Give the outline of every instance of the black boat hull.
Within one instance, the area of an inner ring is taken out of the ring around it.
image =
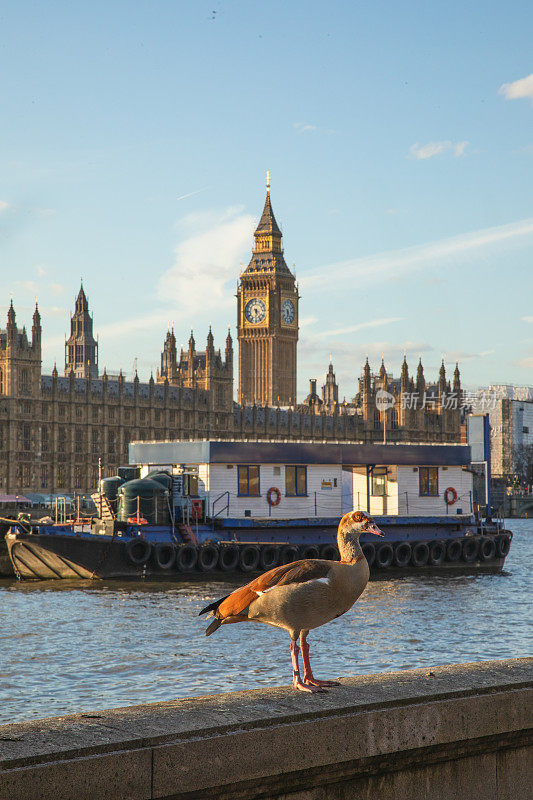
[[[175,559],[170,566],[162,567],[157,561],[155,548],[150,548],[149,555],[143,563],[133,563],[131,549],[132,540],[92,537],[91,539],[69,535],[41,535],[9,532],[6,536],[6,543],[16,576],[21,580],[80,579],[124,579],[133,580],[144,579],[159,580],[163,578],[177,580],[198,576],[215,575],[220,578],[236,572],[256,573],[262,571],[259,565],[250,570],[242,568],[237,563],[232,568],[220,569],[220,560],[215,557],[214,565],[201,567],[194,557],[192,566],[180,567]],[[400,568],[391,564],[384,568],[371,567],[372,577],[384,577],[413,572],[498,572],[503,568],[505,557],[496,557],[486,560],[477,558],[467,563],[463,561],[443,562],[437,565],[414,566],[410,563]],[[295,547],[289,561],[303,557]],[[247,545],[239,544],[239,552]]]
[[[7,547],[15,573],[19,579],[39,579],[43,580],[60,579],[121,578],[143,577],[143,567],[128,563],[123,541],[103,539],[95,541],[71,536],[27,535],[8,533],[6,537]]]

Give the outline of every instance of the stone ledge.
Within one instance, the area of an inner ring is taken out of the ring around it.
[[[325,695],[304,695],[287,688],[256,690],[104,711],[94,715],[75,715],[0,727],[0,798],[20,799],[87,800],[122,798],[145,800],[156,798],[251,798],[280,797],[289,792],[322,791],[324,798],[332,796],[335,786],[353,785],[390,773],[405,773],[474,759],[501,758],[501,753],[525,752],[531,723],[528,702],[533,662],[532,658],[432,668],[430,677],[426,669],[342,679],[342,685]],[[497,773],[494,759],[484,769],[488,777]]]

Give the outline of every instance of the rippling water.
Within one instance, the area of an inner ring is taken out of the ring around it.
[[[270,685],[289,684],[291,677],[288,633],[263,625],[239,624],[225,627],[209,638],[204,637],[205,619],[197,614],[206,603],[246,581],[231,582],[141,583],[55,581],[24,583],[0,579],[0,723]],[[530,571],[532,560],[533,520],[511,520],[507,526],[516,533],[503,573],[494,575],[445,575],[436,577],[411,574],[402,578],[372,581],[351,612],[310,634],[311,660],[317,677],[345,676],[434,665],[526,656],[532,653],[528,639]]]

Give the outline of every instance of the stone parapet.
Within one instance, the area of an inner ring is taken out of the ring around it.
[[[0,799],[14,800],[184,800],[216,798],[220,800],[342,800],[366,798],[385,800],[449,800],[453,798],[482,798],[486,800],[520,800],[531,797],[531,683],[533,658],[439,667],[342,679],[341,685],[325,694],[304,695],[286,687],[246,691],[61,717],[0,727]]]

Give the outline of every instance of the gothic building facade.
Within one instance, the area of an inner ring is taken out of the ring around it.
[[[188,351],[177,358],[173,333],[168,333],[157,381],[126,380],[123,375],[92,377],[89,369],[81,379],[71,370],[62,378],[55,368],[51,375],[41,375],[41,326],[38,308],[34,313],[31,339],[16,324],[15,309],[10,305],[6,330],[0,332],[0,493],[38,492],[45,493],[90,492],[97,483],[99,458],[104,475],[114,474],[118,466],[128,462],[128,443],[133,440],[160,440],[178,438],[209,438],[380,442],[385,434],[389,442],[457,442],[460,437],[460,412],[447,402],[453,391],[460,392],[460,380],[457,368],[450,388],[442,365],[438,383],[426,385],[421,364],[415,379],[410,377],[405,360],[400,380],[388,376],[383,364],[379,374],[372,375],[367,361],[355,398],[349,403],[337,403],[338,391],[331,365],[320,398],[313,383],[312,401],[290,408],[253,404],[238,404],[233,401],[232,344],[228,335],[224,360],[209,334],[205,351],[197,352],[192,335]],[[378,391],[387,391],[395,400],[391,406],[381,411],[377,401]],[[416,394],[421,399],[418,406],[411,401]]]
[[[325,383],[322,387],[322,398],[317,392],[317,379],[310,379],[310,391],[299,411],[305,409],[310,415],[335,416],[341,419],[352,418],[354,423],[344,423],[349,426],[354,424],[354,438],[364,442],[460,442],[461,410],[461,385],[458,364],[455,369],[452,383],[447,379],[444,363],[441,364],[437,383],[426,382],[422,362],[418,364],[416,377],[410,376],[407,361],[404,356],[400,379],[388,374],[383,359],[378,373],[372,373],[367,359],[358,382],[356,394],[351,401],[338,402],[338,389],[332,364],[329,365]]]
[[[187,352],[181,349],[178,361],[176,341],[173,329],[168,331],[161,356],[161,369],[157,371],[156,380],[159,385],[167,382],[171,386],[193,389],[201,389],[209,393],[209,405],[211,410],[218,408],[231,408],[233,401],[233,346],[231,334],[229,330],[226,338],[225,355],[223,360],[220,349],[215,351],[213,334],[210,327],[207,339],[205,351],[197,351],[193,332],[191,331]]]
[[[204,438],[380,442],[385,435],[390,442],[460,442],[460,411],[448,402],[451,393],[460,391],[460,376],[457,368],[450,386],[442,365],[437,384],[426,384],[421,363],[415,378],[410,376],[405,358],[400,379],[393,379],[382,364],[379,374],[373,375],[367,360],[353,400],[341,403],[332,363],[329,367],[320,398],[313,379],[309,396],[298,406],[296,394],[299,295],[295,279],[284,260],[281,231],[273,214],[269,184],[261,218],[254,234],[254,246],[251,261],[240,277],[237,294],[237,329],[239,349],[238,402],[234,402],[233,339],[228,331],[223,354],[216,346],[210,329],[204,350],[198,350],[192,332],[186,349],[178,353],[173,329],[166,336],[156,378],[142,383],[135,374],[133,381],[99,372],[98,343],[93,334],[93,321],[83,286],[78,293],[65,350],[64,377],[55,368],[50,376],[41,374],[41,320],[37,306],[33,315],[31,337],[17,326],[14,304],[9,305],[6,330],[0,330],[0,493],[31,492],[65,494],[92,491],[96,486],[100,461],[104,476],[115,473],[118,466],[128,462],[128,445],[131,440],[200,439]]]
[[[201,357],[192,350],[194,369],[183,381],[171,383],[166,377],[142,383],[136,376],[128,382],[121,373],[112,379],[105,371],[98,378],[96,350],[90,355],[89,347],[95,345],[91,326],[77,327],[76,315],[87,321],[88,305],[84,292],[80,289],[71,327],[75,347],[81,347],[82,358],[76,360],[76,351],[70,352],[70,338],[67,343],[65,377],[60,377],[55,366],[51,375],[41,375],[41,322],[37,306],[33,318],[32,337],[28,338],[25,328],[18,329],[13,304],[9,308],[6,330],[0,330],[0,493],[18,493],[25,492],[56,493],[89,492],[96,487],[100,458],[104,475],[113,474],[118,466],[128,462],[128,444],[133,439],[197,438],[231,436],[234,423],[234,405],[232,395],[231,336],[227,343],[225,372],[208,336],[207,352]],[[221,371],[225,381],[221,394],[216,390],[221,382]],[[84,370],[83,377],[76,377],[77,365]],[[199,367],[199,362],[206,363],[206,376]]]

